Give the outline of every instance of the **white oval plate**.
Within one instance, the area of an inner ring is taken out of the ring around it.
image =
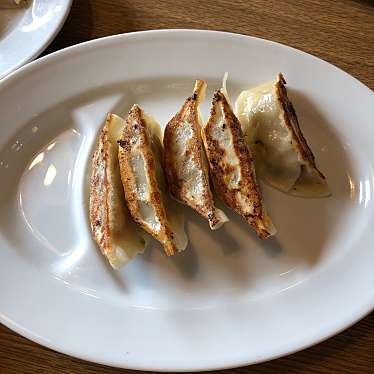
[[[24,67],[0,83],[0,179],[0,318],[5,325],[34,341],[62,352],[88,360],[121,367],[152,370],[198,370],[229,367],[254,363],[278,357],[312,345],[348,327],[374,308],[374,274],[373,141],[374,95],[367,87],[332,65],[294,49],[264,40],[221,32],[171,30],[127,34],[97,40],[54,53]],[[299,199],[264,187],[265,200],[278,231],[276,238],[261,242],[235,214],[230,214],[231,222],[216,232],[210,232],[207,223],[186,208],[187,229],[191,242],[186,252],[167,259],[155,243],[120,272],[111,270],[92,241],[87,218],[87,180],[92,147],[108,110],[123,116],[135,101],[164,125],[191,92],[196,77],[208,81],[208,97],[202,108],[206,118],[212,91],[220,86],[224,71],[229,71],[229,91],[233,100],[241,90],[274,78],[279,71],[284,73],[305,134],[331,187],[333,195],[327,199]]]
[[[38,56],[49,44],[54,38],[63,25],[71,7],[72,0],[33,0],[27,7],[23,7],[12,9],[0,9],[0,79],[4,77],[11,72]]]

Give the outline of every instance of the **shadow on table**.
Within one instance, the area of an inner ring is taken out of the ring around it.
[[[51,45],[46,50],[42,55],[46,55],[61,49],[77,44],[90,40],[96,37],[94,34],[94,26],[92,8],[92,0],[86,0],[84,1],[73,1],[70,13],[63,27]]]
[[[349,373],[372,373],[374,366],[374,313],[371,313],[365,318],[347,330],[319,344],[312,347],[288,356],[264,363],[240,369],[243,373],[250,369],[252,373],[282,373],[283,371],[289,373],[309,373],[342,372],[344,367],[344,372]],[[228,373],[228,371],[222,371],[222,373]]]

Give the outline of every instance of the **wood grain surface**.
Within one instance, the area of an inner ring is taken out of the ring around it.
[[[196,28],[221,30],[240,33],[269,39],[289,45],[315,55],[339,67],[374,89],[374,1],[368,0],[315,0],[303,1],[225,0],[191,1],[168,0],[164,1],[144,0],[75,0],[70,14],[64,27],[45,53],[46,54],[71,45],[95,38],[121,33],[142,30],[166,28]],[[223,371],[227,373],[350,373],[374,373],[374,312],[354,326],[334,337],[316,346],[290,356],[254,366]],[[75,373],[79,374],[98,373],[130,373],[131,371],[106,367],[78,360],[42,347],[22,337],[0,325],[0,374],[27,373]]]

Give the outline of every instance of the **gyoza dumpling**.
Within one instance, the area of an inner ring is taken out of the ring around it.
[[[92,160],[92,171],[90,187],[90,199],[89,208],[91,229],[95,240],[113,268],[118,268],[125,264],[134,256],[138,253],[143,252],[148,240],[147,235],[133,222],[126,206],[121,180],[118,159],[118,147],[117,140],[120,136],[124,122],[121,118],[113,114],[108,114],[105,124],[101,131],[97,145]]]
[[[223,223],[228,221],[226,215],[219,209],[215,207],[213,198],[210,187],[208,170],[201,139],[201,124],[198,109],[199,104],[205,95],[206,83],[198,79],[195,84],[193,95],[187,99],[179,111],[168,123],[165,129],[163,142],[164,144],[164,158],[165,174],[167,178],[169,190],[171,194],[174,198],[190,207],[200,214],[203,218],[207,219],[212,230],[218,229]]]
[[[260,178],[275,188],[293,195],[305,197],[320,197],[329,196],[330,192],[325,177],[317,168],[313,154],[306,141],[301,131],[294,107],[288,98],[283,76],[278,74],[277,79],[241,93],[236,102],[236,112],[241,123],[247,144],[253,153],[257,172]]]
[[[183,227],[184,225],[182,212],[175,202],[167,195],[163,172],[161,165],[162,159],[162,145],[159,125],[150,117],[145,114],[138,105],[134,105],[128,114],[119,143],[119,149],[118,153],[122,182],[127,204],[131,215],[136,222],[163,245],[165,252],[168,256],[185,249],[188,241]]]
[[[210,116],[208,121],[202,130],[202,136],[206,153],[210,168],[210,173],[215,190],[226,205],[231,208],[244,218],[246,222],[255,228],[257,234],[261,239],[265,239],[270,236],[276,233],[275,229],[263,206],[262,201],[261,193],[257,184],[255,172],[250,152],[246,146],[240,124],[233,112],[222,90],[214,92]]]

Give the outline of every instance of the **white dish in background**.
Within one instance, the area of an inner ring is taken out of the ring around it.
[[[36,57],[45,49],[58,33],[62,26],[69,12],[73,0],[34,0],[29,2],[29,6],[25,7],[6,9],[0,8],[0,79],[4,77],[8,74]]]
[[[366,86],[334,66],[307,54],[273,42],[233,34],[203,31],[168,30],[127,34],[96,40],[54,53],[24,67],[0,83],[0,110],[2,117],[0,132],[0,265],[0,319],[6,326],[35,341],[59,351],[88,360],[121,367],[151,370],[198,370],[229,367],[254,363],[274,358],[308,347],[348,327],[374,308],[373,198],[374,158],[373,137],[374,95]],[[276,238],[261,242],[240,218],[230,213],[231,222],[216,232],[210,232],[207,223],[186,208],[187,228],[191,243],[186,251],[167,259],[156,242],[123,269],[115,272],[109,267],[91,238],[87,215],[87,182],[90,156],[99,129],[108,110],[123,116],[135,101],[164,125],[191,93],[195,78],[206,79],[209,93],[201,108],[206,119],[212,90],[219,88],[224,71],[229,71],[228,89],[233,100],[241,90],[272,79],[280,71],[284,73],[303,130],[315,154],[321,170],[327,177],[333,194],[329,199],[299,199],[264,187],[265,202],[278,231]]]

